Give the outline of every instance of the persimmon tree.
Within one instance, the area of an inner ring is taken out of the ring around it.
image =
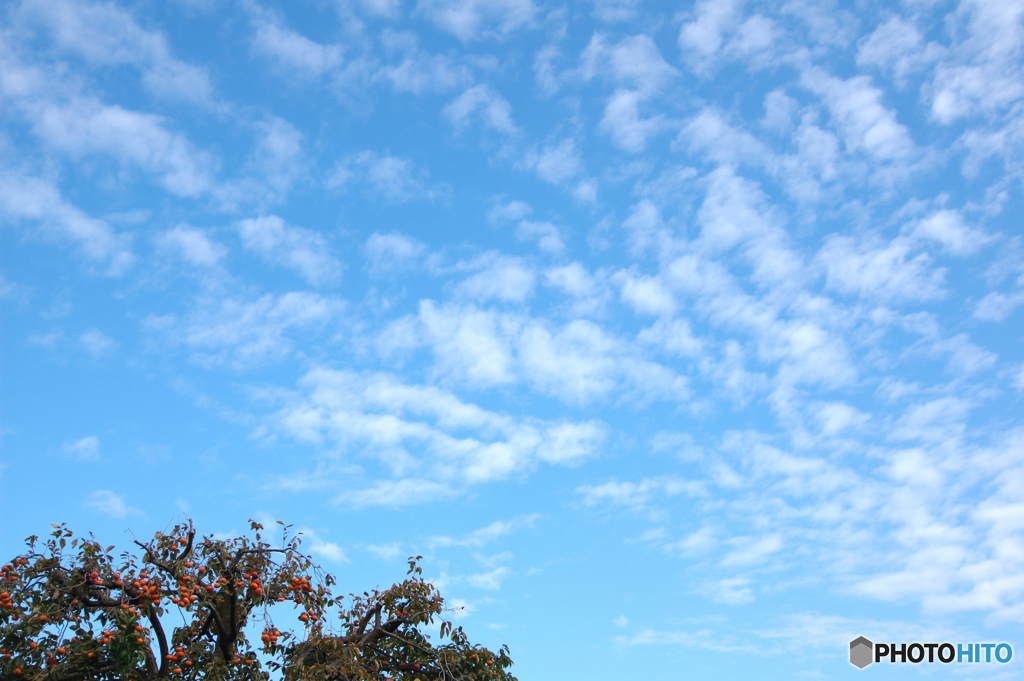
[[[462,629],[443,619],[444,601],[433,585],[423,579],[418,557],[410,558],[407,579],[388,588],[336,597],[331,590],[337,582],[300,551],[300,535],[288,535],[291,527],[283,524],[280,546],[266,542],[264,526],[250,520],[254,538],[198,538],[190,520],[144,543],[136,540],[137,553],[126,551],[116,558],[91,535],[77,538],[65,525],[58,525],[41,547],[37,536],[26,539],[27,551],[0,567],[0,679],[37,679],[50,681],[192,679],[252,681],[270,679],[324,681],[512,681],[507,645],[495,652],[469,642]],[[436,643],[424,630],[438,624]]]

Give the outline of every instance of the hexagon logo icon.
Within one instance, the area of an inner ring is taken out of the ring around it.
[[[862,670],[873,662],[873,642],[862,636],[861,636],[850,642],[850,648],[849,659],[850,663]]]

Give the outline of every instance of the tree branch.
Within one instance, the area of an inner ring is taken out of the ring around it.
[[[166,564],[156,559],[154,554],[150,547],[141,543],[137,540],[134,540],[134,543],[143,548],[146,553],[146,562],[147,562],[159,568],[172,577],[177,578],[177,571],[175,567]]]
[[[212,612],[206,619],[199,629],[196,634],[196,638],[199,638],[203,636],[210,636],[210,626],[213,622],[213,617]]]
[[[149,619],[156,635],[160,650],[160,657],[161,661],[159,673],[162,675],[166,674],[167,662],[167,658],[169,651],[165,633],[161,623],[156,613],[154,608],[150,608],[148,614]]]
[[[72,672],[56,677],[55,681],[80,681],[86,678],[86,675],[91,675],[97,673],[103,673],[116,671],[117,667],[115,664],[110,666],[102,667],[97,669],[93,669],[86,671],[78,671]]]
[[[189,531],[187,534],[187,543],[181,554],[176,557],[173,561],[178,562],[187,557],[192,553],[194,536],[196,534],[191,520],[189,520]]]
[[[381,629],[380,629],[384,634],[399,641],[404,644],[413,647],[434,658],[435,654],[434,651],[430,650],[410,641],[408,641],[394,633]]]
[[[217,628],[217,637],[219,638],[228,634],[224,623],[219,613],[215,607],[211,606],[211,614],[207,621],[208,622],[212,619]]]
[[[157,664],[150,646],[146,645],[144,652],[146,660],[146,666],[149,673],[149,677],[154,677],[159,673],[158,670]]]
[[[357,639],[362,636],[370,620],[376,615],[379,627],[379,620],[382,604],[378,602],[374,608],[368,610],[359,621],[353,636]]]

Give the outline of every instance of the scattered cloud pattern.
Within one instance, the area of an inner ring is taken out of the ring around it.
[[[609,680],[645,646],[710,676],[835,678],[846,670],[843,645],[858,634],[896,640],[1015,640],[1024,616],[1024,236],[1024,4],[1020,0],[872,3],[699,0],[674,7],[631,0],[547,4],[524,0],[359,0],[331,3],[177,1],[160,8],[114,0],[13,0],[0,7],[0,297],[4,318],[4,412],[0,417],[2,511],[16,520],[0,543],[7,553],[55,513],[116,530],[190,509],[228,533],[246,516],[282,516],[306,528],[309,551],[333,569],[399,564],[407,553],[429,553],[433,580],[465,608],[457,615],[512,637],[519,673]],[[585,641],[604,641],[609,660],[567,662],[559,650]],[[46,482],[56,506],[41,509],[28,500]],[[657,662],[637,661],[636,676],[655,678]],[[556,604],[539,624],[531,602]],[[46,481],[32,462],[54,457]]]

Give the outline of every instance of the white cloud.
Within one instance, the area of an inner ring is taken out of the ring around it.
[[[595,178],[589,177],[578,181],[572,191],[572,194],[576,201],[582,204],[596,204],[598,197],[598,183]]]
[[[495,312],[473,309],[462,309],[449,306],[439,307],[431,300],[420,302],[418,321],[422,326],[425,339],[432,347],[438,358],[438,369],[446,374],[454,374],[479,385],[497,385],[511,383],[515,377],[509,335],[507,327],[511,322],[498,316]]]
[[[893,16],[860,41],[855,61],[860,65],[870,65],[884,72],[889,72],[898,83],[902,83],[907,76],[922,69],[940,58],[943,51],[941,47],[934,43],[925,44],[922,35],[914,24],[899,16]]]
[[[131,111],[116,105],[106,106],[95,100],[74,100],[69,106],[48,105],[41,108],[33,118],[33,129],[51,147],[78,157],[90,154],[108,154],[118,159],[122,164],[136,166],[157,176],[161,185],[174,195],[193,198],[208,192],[213,188],[213,159],[207,154],[198,152],[183,134],[171,132],[167,129],[163,118],[152,114]]]
[[[555,145],[546,146],[540,151],[532,150],[527,153],[522,162],[522,166],[535,171],[539,178],[553,185],[562,185],[575,177],[582,171],[582,165],[579,153],[572,138],[565,138]]]
[[[517,227],[516,232],[517,238],[524,241],[531,241],[536,240],[541,251],[555,254],[562,253],[566,248],[559,228],[550,222],[538,222],[526,220],[522,220]]]
[[[1024,304],[1024,291],[1007,294],[996,292],[991,292],[987,294],[977,302],[973,315],[977,319],[984,321],[1001,322],[1013,313],[1015,309]]]
[[[379,75],[388,80],[396,91],[417,94],[428,92],[447,92],[459,87],[463,87],[472,81],[472,73],[469,67],[446,55],[430,54],[418,49],[416,35],[404,33],[385,32],[382,41],[386,50],[401,53],[401,60],[397,63],[381,67]]]
[[[309,549],[311,554],[334,563],[347,563],[351,562],[347,557],[343,549],[337,543],[331,542],[326,542],[315,539]]]
[[[544,442],[538,447],[537,455],[540,460],[549,463],[565,463],[582,460],[593,455],[608,436],[607,428],[598,421],[590,421],[579,423],[566,422],[546,428]]]
[[[439,28],[455,36],[463,41],[477,40],[490,35],[504,35],[531,22],[537,10],[531,0],[418,0],[417,11],[425,16]]]
[[[532,213],[532,206],[522,201],[514,200],[505,203],[497,202],[488,213],[488,219],[493,222],[497,223],[512,222],[519,221]]]
[[[958,375],[968,375],[992,368],[998,359],[996,355],[972,343],[966,334],[959,334],[949,338],[932,342],[928,351],[935,355],[949,355],[949,368]]]
[[[809,68],[801,74],[801,84],[822,97],[828,107],[832,117],[843,136],[848,151],[863,151],[879,161],[893,161],[909,159],[915,152],[915,147],[907,128],[898,122],[894,113],[882,104],[883,92],[872,85],[869,76],[857,76],[844,81],[829,75],[817,68]]]
[[[945,640],[946,633],[936,633],[944,627],[930,622],[923,625],[908,621],[883,621],[871,619],[855,619],[842,616],[807,613],[797,613],[783,618],[785,622],[784,626],[756,631],[757,636],[770,640],[781,639],[791,641],[792,646],[812,646],[831,649],[836,649],[848,645],[850,641],[868,631],[879,632],[875,635],[882,640],[894,640],[904,636],[909,640],[921,641],[928,640]]]
[[[559,290],[563,295],[568,297],[566,312],[570,318],[589,317],[602,317],[609,303],[615,298],[605,282],[603,275],[600,281],[579,262],[573,262],[566,265],[550,268],[544,272],[543,281],[546,286]]]
[[[932,267],[932,258],[926,253],[912,255],[910,241],[900,236],[886,244],[876,237],[857,239],[846,236],[834,235],[827,238],[815,259],[825,271],[829,287],[844,293],[897,301],[905,300],[912,301],[933,300],[945,295],[944,285],[945,269]]]
[[[495,521],[486,526],[471,532],[461,539],[445,536],[432,537],[431,544],[437,546],[459,546],[480,548],[523,527],[533,527],[542,517],[538,514],[532,514],[527,516],[521,516],[508,521]]]
[[[667,646],[677,646],[692,649],[697,647],[718,652],[724,652],[732,654],[740,651],[753,652],[761,652],[749,645],[738,645],[723,641],[723,637],[718,633],[706,628],[696,632],[673,631],[669,632],[662,632],[644,628],[637,634],[630,636],[620,636],[615,638],[616,642],[624,645],[635,646],[641,645],[662,647]]]
[[[62,447],[63,453],[73,456],[80,461],[93,461],[98,458],[100,447],[99,437],[94,435],[85,437],[73,442],[65,443]]]
[[[866,414],[847,404],[840,402],[828,402],[815,405],[814,410],[822,435],[827,437],[839,434],[852,429],[858,429],[870,420],[870,415]]]
[[[676,304],[671,294],[657,277],[636,276],[625,272],[620,272],[612,279],[621,286],[621,299],[638,313],[654,315],[669,315],[676,309]]]
[[[106,515],[112,518],[120,519],[125,517],[131,513],[137,513],[138,511],[127,504],[121,496],[109,490],[98,490],[91,493],[85,505],[88,508]]]
[[[701,356],[704,345],[702,341],[694,336],[689,322],[685,319],[673,319],[666,317],[661,317],[652,326],[643,328],[637,335],[637,342],[657,347],[674,356],[695,358]]]
[[[887,470],[889,476],[900,483],[908,485],[938,487],[944,483],[944,476],[937,468],[929,464],[926,454],[920,449],[897,451],[890,456],[890,460]]]
[[[535,53],[533,69],[536,83],[542,94],[547,97],[552,96],[558,92],[567,74],[556,72],[556,63],[561,57],[561,52],[557,46],[548,44],[542,47]]]
[[[732,58],[743,59],[749,59],[753,67],[766,66],[772,49],[782,34],[771,19],[759,14],[755,14],[749,17],[739,26],[726,46],[725,53]]]
[[[303,546],[309,546],[309,552],[320,559],[329,561],[336,564],[352,562],[347,556],[344,549],[337,543],[324,540],[317,531],[307,527],[302,527],[298,533],[302,535]],[[257,516],[261,523],[271,526],[274,522],[270,517],[262,518]]]
[[[705,76],[722,62],[722,57],[734,59],[752,59],[754,63],[768,53],[778,38],[778,32],[772,19],[756,14],[744,19],[742,12],[743,0],[702,0],[694,6],[693,20],[682,23],[677,42],[690,68],[697,74]]]
[[[534,419],[516,419],[461,401],[450,392],[433,386],[407,384],[388,374],[362,374],[314,368],[300,382],[301,392],[273,417],[272,427],[302,441],[317,442],[328,439],[344,452],[355,448],[375,457],[397,477],[377,480],[369,487],[342,494],[338,500],[355,505],[398,505],[421,503],[455,494],[467,486],[497,480],[532,469],[539,463],[568,464],[593,454],[604,438],[604,426],[595,422],[547,422]]]
[[[35,333],[28,336],[27,340],[28,344],[39,347],[50,349],[54,348],[58,342],[62,341],[64,336],[62,330],[58,328],[51,331],[45,334]]]
[[[769,239],[779,240],[783,238],[782,232],[771,223],[771,211],[767,204],[766,197],[756,184],[738,175],[728,166],[722,166],[708,175],[708,189],[698,215],[701,228],[699,243],[702,248],[714,253],[731,249],[739,245],[755,242],[758,247],[757,259],[763,262],[766,243]]]
[[[937,66],[932,90],[932,115],[937,121],[948,125],[962,118],[981,114],[990,116],[1013,105],[1024,96],[1024,85],[1019,76],[1021,50],[1024,46],[1024,35],[1019,29],[1024,10],[1018,2],[988,2],[976,0],[965,0],[950,17],[953,35],[957,38],[948,53],[949,57]]]
[[[678,39],[679,46],[682,50],[694,53],[702,62],[719,51],[726,33],[735,28],[739,24],[740,16],[741,0],[726,0],[722,1],[702,0],[695,5],[696,18],[682,25]]]
[[[120,345],[117,341],[103,333],[97,329],[90,329],[79,335],[79,343],[87,352],[95,357],[106,355],[114,351]]]
[[[639,107],[644,98],[643,93],[632,90],[617,90],[608,101],[599,128],[610,136],[614,144],[622,150],[632,153],[638,153],[644,150],[649,139],[665,128],[664,116],[658,115],[648,118],[641,118]]]
[[[597,324],[584,320],[574,320],[563,326],[552,328],[546,324],[534,322],[524,327],[516,342],[517,357],[524,375],[536,388],[570,403],[585,404],[601,399],[614,392],[620,399],[631,399],[635,404],[652,399],[681,400],[689,397],[686,379],[659,364],[636,358],[632,348],[608,334]]]
[[[793,289],[799,285],[804,277],[804,265],[801,257],[790,245],[789,235],[778,223],[778,213],[769,202],[758,184],[739,176],[728,166],[722,166],[708,175],[707,192],[698,214],[701,232],[694,245],[703,252],[717,254],[735,247],[742,247],[744,256],[752,268],[752,280],[759,284]]]
[[[964,133],[961,139],[969,153],[964,160],[961,171],[965,177],[974,178],[978,176],[984,166],[985,161],[994,157],[1003,161],[1004,167],[1008,172],[1019,174],[1021,170],[1020,160],[1024,155],[1019,152],[1024,146],[1024,119],[1015,115],[1009,115],[1002,121],[970,128]],[[994,208],[1004,202],[1007,197],[1005,193],[1000,192],[993,196],[989,196],[989,200],[995,199],[990,205]]]
[[[361,183],[368,193],[390,202],[405,202],[415,200],[433,200],[444,197],[447,192],[442,188],[429,185],[429,172],[416,166],[412,160],[388,154],[382,155],[372,151],[365,151],[357,154],[348,156],[338,162],[326,185],[331,188],[340,189],[355,183]]]
[[[835,0],[790,0],[781,7],[782,12],[798,19],[806,25],[811,42],[832,47],[839,46],[845,48],[855,39],[859,28],[859,19],[843,7]]]
[[[496,256],[483,259],[481,271],[463,280],[454,290],[458,296],[474,300],[483,300],[494,299],[509,302],[523,302],[533,294],[535,283],[535,273],[522,259],[504,256]]]
[[[965,223],[959,212],[953,210],[943,209],[930,215],[917,223],[910,232],[914,238],[938,243],[953,255],[962,256],[974,254],[992,239],[981,230],[970,227]]]
[[[687,379],[662,365],[642,358],[640,349],[607,333],[596,323],[577,319],[560,326],[541,319],[525,318],[521,312],[502,312],[478,309],[472,306],[438,305],[432,301],[421,301],[418,318],[404,322],[401,330],[385,331],[388,336],[400,333],[415,339],[415,345],[429,347],[434,354],[433,375],[482,387],[526,382],[536,390],[571,404],[585,404],[613,396],[619,400],[640,404],[653,400],[687,400],[690,394]]]
[[[599,129],[608,134],[616,146],[625,151],[636,153],[645,149],[648,139],[666,127],[665,119],[661,114],[646,118],[641,117],[640,106],[656,95],[677,75],[677,71],[663,59],[654,41],[647,35],[630,36],[613,45],[608,45],[602,35],[596,34],[581,55],[579,73],[584,80],[601,77],[619,85],[607,102]]]
[[[630,482],[621,482],[613,480],[600,485],[582,485],[576,488],[576,493],[582,495],[584,504],[591,505],[606,503],[635,507],[647,505],[657,496],[665,496],[670,497],[685,493],[691,494],[698,493],[700,486],[694,483],[672,477],[661,477],[659,478],[645,478],[638,483]]]
[[[590,296],[597,292],[597,284],[594,278],[580,262],[574,262],[564,266],[552,268],[545,272],[545,282],[549,285],[560,289],[574,298],[581,298]]]
[[[509,573],[509,569],[504,567],[498,567],[486,573],[471,575],[466,578],[466,581],[477,588],[488,590],[500,590],[502,579]]]
[[[830,131],[822,128],[815,124],[816,116],[807,113],[802,118],[798,128],[793,135],[798,153],[775,158],[775,171],[780,175],[789,195],[802,201],[819,201],[823,194],[822,184],[833,182],[842,176],[849,166],[842,157],[838,137]]]
[[[715,481],[717,467],[739,471],[748,484],[731,486],[732,494],[715,497],[736,513],[750,516],[749,529],[721,542],[721,527],[708,524],[663,548],[708,560],[723,567],[774,572],[791,561],[792,530],[799,531],[802,548],[813,544],[812,560],[824,562],[812,572],[835,568],[839,581],[854,593],[885,601],[918,600],[926,613],[990,611],[990,622],[1012,621],[1021,592],[1018,580],[1006,578],[1019,570],[1019,551],[1009,550],[1021,528],[1019,492],[1024,479],[1015,473],[1020,461],[1021,432],[999,435],[991,445],[961,444],[969,404],[957,398],[939,398],[912,405],[888,435],[921,441],[919,447],[894,449],[866,448],[878,474],[862,475],[831,455],[798,456],[768,444],[769,439],[750,433],[727,433],[718,454],[707,452],[691,461],[705,467],[703,478]],[[756,590],[748,575],[741,574],[704,582],[701,592],[724,602],[750,602]],[[657,487],[645,481],[591,488],[601,500],[638,505],[656,500]],[[978,500],[977,485],[989,480],[993,486]],[[712,519],[728,515],[715,510]],[[661,536],[650,532],[650,539],[661,541]]]
[[[130,248],[128,235],[116,233],[109,224],[101,220],[90,217],[64,200],[56,186],[44,179],[20,176],[0,171],[0,212],[17,221],[30,221],[42,227],[42,232],[76,244],[89,260],[105,266],[110,275],[122,275],[133,263],[135,258]]]
[[[261,177],[266,186],[267,194],[265,200],[282,200],[292,185],[304,172],[302,145],[303,135],[289,122],[277,117],[269,117],[255,124],[257,142],[252,159],[252,167]]]
[[[602,34],[595,34],[581,55],[581,75],[587,81],[599,76],[627,86],[640,93],[645,97],[659,91],[678,74],[677,70],[666,62],[652,38],[643,34],[625,38],[614,45],[608,45]]]
[[[449,485],[420,479],[403,479],[395,481],[387,480],[379,482],[369,488],[345,492],[338,496],[338,501],[358,508],[377,506],[398,508],[411,505],[423,504],[440,501],[451,497],[455,493]]]
[[[162,250],[173,253],[178,257],[194,265],[205,267],[214,267],[227,253],[227,248],[221,244],[213,241],[207,236],[205,231],[185,225],[179,225],[160,234],[156,239],[158,247]]]
[[[754,566],[762,563],[770,556],[782,550],[783,546],[782,536],[775,534],[759,538],[743,537],[730,540],[735,549],[726,555],[720,562],[723,567]]]
[[[214,96],[213,88],[205,71],[199,68],[174,59],[161,59],[144,71],[143,82],[153,92],[164,97],[190,100],[203,104],[211,105]]]
[[[765,115],[761,122],[767,129],[780,132],[791,128],[793,116],[798,107],[798,103],[781,89],[777,89],[768,93],[765,98]]]
[[[310,77],[319,77],[336,69],[341,65],[343,52],[340,45],[326,45],[318,43],[281,25],[268,12],[259,11],[255,18],[255,34],[253,38],[253,45],[256,50],[274,59],[281,68],[282,73],[291,76],[302,75]]]
[[[943,397],[924,403],[911,405],[894,425],[890,433],[891,438],[901,440],[917,440],[930,443],[947,442],[959,437],[965,428],[964,420],[971,404],[963,399],[951,397]]]
[[[664,548],[670,552],[680,552],[687,555],[705,555],[716,547],[717,543],[714,530],[710,527],[702,527],[702,528],[677,541],[667,544]]]
[[[143,327],[174,344],[183,345],[191,349],[195,360],[206,365],[229,364],[239,369],[286,357],[293,351],[294,342],[290,334],[321,329],[338,316],[344,305],[342,301],[305,292],[291,292],[280,295],[265,295],[253,301],[228,298],[203,302],[193,311],[183,318],[173,314],[161,316],[152,315],[143,320]]]
[[[707,594],[715,600],[725,603],[735,605],[740,605],[749,603],[754,600],[753,590],[748,585],[752,583],[749,579],[741,577],[735,577],[731,578],[724,578],[710,585],[707,589]]]
[[[834,387],[852,384],[858,372],[851,362],[846,342],[839,334],[830,332],[814,322],[801,320],[778,325],[773,331],[771,340],[763,339],[761,353],[765,359],[777,360],[781,363],[778,377],[783,385],[792,383],[815,384]]]
[[[773,155],[765,145],[748,132],[736,129],[728,124],[719,112],[711,108],[705,108],[683,127],[673,145],[674,148],[686,144],[691,153],[702,153],[716,163],[737,166],[742,164],[757,165],[769,165]]]
[[[212,86],[204,70],[173,58],[164,35],[142,29],[129,13],[110,4],[105,4],[64,0],[28,0],[20,5],[24,15],[46,24],[59,48],[74,52],[95,63],[112,65],[123,64],[135,65],[142,71],[144,85],[157,95],[208,104],[212,98]]]
[[[1014,369],[1014,373],[1012,375],[1011,383],[1017,390],[1024,391],[1024,363]]]
[[[471,78],[471,73],[467,67],[456,64],[447,56],[418,54],[405,57],[399,64],[382,68],[381,73],[390,81],[396,90],[418,94],[427,91],[445,92],[466,84]]]
[[[773,380],[775,389],[771,396],[772,407],[780,414],[795,415],[796,406],[790,397],[798,384],[836,387],[851,384],[858,374],[844,336],[822,320],[798,315],[793,319],[780,319],[771,288],[762,297],[747,294],[738,280],[720,263],[691,254],[681,256],[668,264],[663,273],[666,283],[680,294],[688,297],[697,310],[723,329],[743,330],[753,335],[753,347],[759,360],[767,364],[778,363],[778,371]],[[743,403],[767,387],[767,377],[761,373],[748,371],[749,353],[734,335],[720,344],[721,359],[707,352],[699,361],[700,370],[729,396]],[[795,284],[791,275],[789,281],[783,278],[778,289],[787,301],[792,300]],[[755,248],[748,256],[753,259],[758,254]]]
[[[53,32],[55,40],[63,47],[77,51],[90,60],[111,63],[130,63],[139,58],[141,52],[152,52],[164,41],[160,35],[143,31],[129,14],[111,5],[79,3],[62,0],[50,0],[46,2],[28,0],[22,3],[21,8],[26,14],[46,23]]]
[[[413,238],[395,231],[387,234],[376,232],[366,240],[364,247],[369,262],[368,266],[371,272],[380,275],[391,275],[396,272],[412,266],[426,251],[425,245]]]
[[[238,228],[244,247],[260,256],[267,261],[294,270],[311,284],[317,285],[334,282],[340,277],[341,265],[329,252],[326,239],[317,232],[287,225],[279,216],[270,215],[241,221]]]
[[[397,542],[392,542],[388,544],[370,545],[364,547],[369,551],[383,560],[390,561],[395,560],[401,553],[401,545]]]
[[[503,134],[510,135],[517,133],[517,128],[512,119],[510,105],[502,96],[485,85],[477,85],[468,89],[443,108],[443,113],[452,123],[459,130],[466,128],[471,120],[479,116],[485,126]]]
[[[643,199],[633,206],[631,214],[623,221],[622,225],[628,235],[630,250],[633,255],[639,255],[651,250],[660,250],[670,237],[666,229],[658,206],[652,201],[648,199]]]

